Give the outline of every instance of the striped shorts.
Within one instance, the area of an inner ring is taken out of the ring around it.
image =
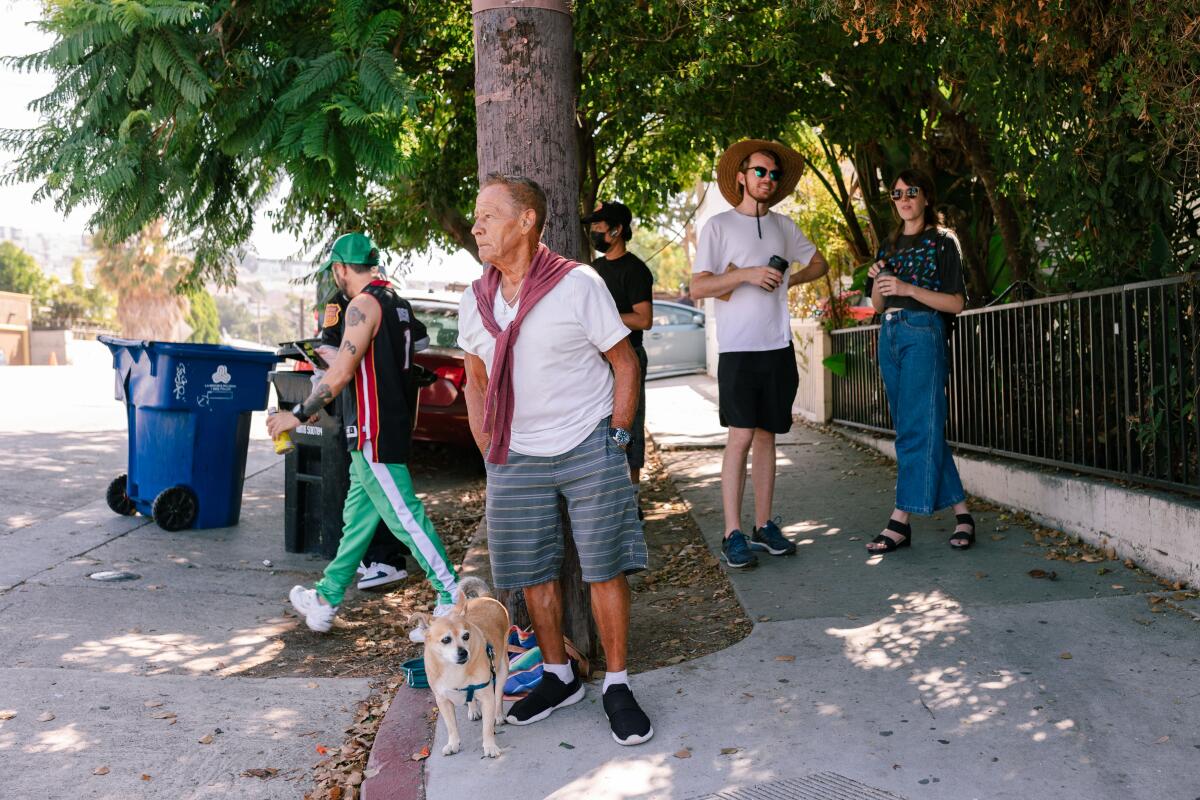
[[[584,582],[597,583],[647,568],[648,555],[625,454],[608,436],[609,422],[606,417],[584,441],[564,454],[549,457],[529,456],[510,451],[507,465],[486,463],[487,475],[486,517],[493,582],[497,588],[516,589],[558,579],[563,559],[564,541],[558,505],[560,496],[565,497]]]

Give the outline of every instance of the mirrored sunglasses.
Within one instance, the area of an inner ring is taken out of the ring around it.
[[[920,193],[920,187],[912,186],[913,187],[908,187],[904,190],[894,189],[890,193],[893,200],[898,200],[906,196],[909,198],[916,198]]]
[[[782,176],[782,170],[778,169],[769,169],[759,166],[747,168],[746,172],[752,172],[758,178],[768,177],[771,181],[778,182]]]

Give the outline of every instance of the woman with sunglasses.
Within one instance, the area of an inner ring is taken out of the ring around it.
[[[891,195],[898,225],[868,273],[874,284],[868,289],[876,312],[884,315],[878,343],[879,362],[896,434],[895,446],[898,468],[895,506],[885,530],[866,545],[872,553],[888,553],[911,545],[910,514],[927,515],[953,505],[957,524],[949,540],[950,547],[964,551],[975,542],[975,524],[966,504],[964,491],[945,434],[949,350],[946,324],[963,309],[965,294],[958,241],[950,231],[938,227],[934,209],[934,187],[931,178],[915,170],[903,170],[894,183]]]

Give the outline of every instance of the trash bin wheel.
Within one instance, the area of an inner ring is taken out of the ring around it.
[[[121,474],[110,483],[106,492],[106,501],[111,510],[120,515],[131,516],[137,514],[135,504],[127,495],[127,474]]]
[[[173,532],[189,528],[194,524],[198,511],[198,502],[193,490],[183,486],[174,486],[162,491],[154,500],[152,506],[152,515],[156,523],[164,530]]]

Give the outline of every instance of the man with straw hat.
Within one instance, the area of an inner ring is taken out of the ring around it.
[[[779,142],[751,139],[738,142],[724,151],[717,168],[717,182],[722,195],[734,208],[711,217],[702,231],[693,265],[692,298],[717,297],[715,313],[719,354],[718,379],[720,421],[729,431],[722,465],[722,493],[725,522],[722,554],[729,568],[750,568],[757,565],[756,549],[778,556],[795,554],[796,546],[785,537],[771,514],[775,476],[775,436],[789,431],[792,423],[791,407],[799,384],[787,303],[787,288],[825,276],[828,262],[791,219],[769,210],[793,192],[804,168],[801,155]],[[747,457],[751,450],[755,521],[749,540],[741,531],[741,516]]]

